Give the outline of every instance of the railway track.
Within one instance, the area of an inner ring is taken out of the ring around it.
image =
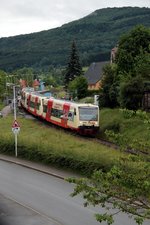
[[[32,119],[36,120],[39,124],[41,123],[43,124],[44,122],[45,126],[46,126],[56,130],[56,129],[59,130],[64,131],[64,132],[73,136],[81,140],[81,139],[84,140],[92,142],[95,142],[108,147],[115,150],[121,150],[121,147],[118,145],[114,143],[107,140],[102,139],[94,137],[82,136],[72,131],[64,129],[64,128],[56,126],[58,125],[51,124],[45,120],[39,119],[33,115],[29,113],[23,109],[21,109],[21,112],[19,114],[26,118],[31,119]],[[124,152],[130,154],[128,153],[135,155],[140,155],[144,157],[147,157],[147,160],[150,161],[150,153],[146,152],[146,151],[134,149],[128,148],[123,150]]]

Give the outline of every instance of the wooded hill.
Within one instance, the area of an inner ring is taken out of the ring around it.
[[[61,26],[57,28],[30,34],[14,36],[15,37],[1,38],[0,41],[0,69],[4,70],[9,71],[26,66],[31,67],[41,68],[50,65],[58,66],[62,66],[67,65],[71,44],[74,39],[76,42],[82,64],[83,66],[88,65],[92,62],[103,61],[110,59],[110,52],[112,48],[116,45],[120,36],[130,30],[135,26],[141,24],[147,27],[150,27],[150,8],[126,7],[120,8],[113,8],[99,9],[85,17],[80,19]]]

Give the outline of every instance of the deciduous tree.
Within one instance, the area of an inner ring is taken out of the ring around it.
[[[84,206],[92,205],[95,206],[99,205],[105,209],[105,213],[97,213],[95,216],[97,221],[101,222],[106,221],[108,225],[112,224],[114,221],[114,216],[119,213],[123,212],[127,213],[130,218],[132,216],[138,225],[141,225],[145,219],[150,219],[150,164],[147,159],[148,158],[138,155],[132,155],[130,154],[118,159],[113,167],[108,171],[99,170],[94,172],[90,178],[72,178],[66,179],[70,182],[75,184],[75,187],[72,196],[76,196],[78,194],[82,194],[84,201],[85,199]],[[134,116],[142,118],[147,125],[148,130],[149,129],[150,121],[149,116],[144,112],[137,111],[137,113],[134,112]],[[111,138],[115,138],[116,141],[119,140],[118,143],[122,148],[122,149],[126,147],[128,143],[124,140],[122,143],[120,138],[120,134],[111,134]],[[123,111],[123,113],[131,113],[128,109],[127,112]],[[118,139],[116,135],[119,135]]]

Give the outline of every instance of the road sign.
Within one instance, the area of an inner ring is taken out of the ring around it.
[[[14,134],[18,134],[20,130],[20,126],[18,122],[16,121],[18,120],[14,120],[13,124],[12,125],[12,131]]]

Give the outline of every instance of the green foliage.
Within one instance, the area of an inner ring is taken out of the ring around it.
[[[114,216],[120,212],[124,212],[133,217],[136,223],[139,225],[143,224],[145,219],[150,219],[150,165],[147,158],[145,158],[138,156],[129,155],[125,158],[120,158],[116,165],[111,168],[108,172],[100,170],[93,173],[90,179],[84,178],[79,179],[77,178],[71,178],[67,179],[70,183],[74,183],[75,187],[72,196],[75,196],[81,193],[85,201],[84,206],[92,205],[93,206],[99,205],[105,209],[106,213],[98,213],[95,215],[97,221],[101,223],[104,221],[106,221],[108,225],[114,223]],[[116,134],[109,131],[107,135],[111,136],[114,141],[121,146],[127,147],[128,139],[124,139],[124,144],[122,138],[125,138],[120,134]],[[139,111],[133,116],[137,115],[137,117],[143,118],[149,121],[149,117],[144,113]],[[129,114],[129,110],[126,111],[122,110],[125,115]],[[130,115],[133,115],[132,111]]]
[[[118,81],[116,75],[116,67],[115,65],[107,64],[103,69],[103,73],[104,75],[102,79],[102,83],[100,91],[99,102],[100,107],[108,107],[112,108],[117,106],[118,104],[117,98],[118,92]]]
[[[84,76],[80,76],[76,78],[71,82],[70,81],[69,86],[68,88],[70,92],[71,94],[72,92],[73,98],[75,98],[77,97],[79,99],[86,97],[87,93],[88,85],[86,78]]]
[[[71,51],[69,60],[68,65],[66,69],[65,78],[64,76],[65,87],[67,88],[69,83],[75,79],[77,77],[82,75],[82,69],[80,63],[79,57],[77,51],[77,49],[75,41],[74,40],[71,47]]]
[[[107,171],[115,163],[116,159],[120,156],[120,152],[114,152],[114,150],[100,144],[77,138],[70,134],[64,133],[64,131],[60,129],[55,129],[50,126],[48,126],[39,121],[18,117],[17,121],[18,120],[21,127],[21,130],[18,136],[18,157],[20,157],[48,164],[53,164],[58,167],[69,168],[73,170],[86,175],[87,176],[91,174],[95,169],[101,169]],[[10,117],[0,119],[0,126],[3,131],[4,132],[0,132],[0,152],[2,153],[14,155],[14,136],[11,129],[13,118],[12,116]]]
[[[138,76],[134,78],[133,78],[127,82],[122,84],[121,83],[120,94],[120,103],[121,107],[125,108],[130,109],[136,110],[141,108],[142,101],[144,89],[144,85],[143,81],[140,76],[139,78]]]
[[[135,66],[134,64],[135,72],[136,76],[140,76],[144,79],[143,80],[149,81],[147,80],[150,80],[150,71],[149,73],[150,69],[150,50],[148,54],[148,52],[145,53],[141,52],[141,54],[136,57],[135,60]]]
[[[4,71],[0,71],[0,100],[3,101],[6,93],[6,73]]]
[[[142,55],[146,53],[150,53],[149,42],[150,44],[150,29],[140,25],[131,30],[129,33],[121,37],[119,42],[119,46],[118,48],[116,62],[118,66],[118,70],[126,73],[131,72],[133,72],[133,76],[134,76],[134,72],[135,62],[137,63],[137,57]]]
[[[48,65],[59,66],[65,66],[67,61],[68,49],[69,45],[72,40],[77,40],[79,51],[80,57],[82,64],[88,66],[91,62],[106,61],[110,59],[110,51],[118,42],[119,37],[130,30],[135,26],[139,24],[142,24],[147,27],[150,27],[150,8],[127,7],[117,8],[112,8],[100,9],[83,18],[69,23],[57,28],[25,35],[21,35],[7,38],[0,38],[0,68],[9,71],[11,71],[17,68],[25,67],[47,68]]]
[[[100,111],[100,132],[97,136],[110,141],[122,147],[122,149],[126,149],[129,148],[133,150],[134,152],[139,153],[139,149],[146,153],[150,154],[150,131],[149,133],[150,125],[150,114],[139,110],[135,111],[136,110],[120,109],[109,109],[105,108],[101,110]],[[147,154],[146,157],[150,157]]]
[[[94,206],[99,205],[104,208],[107,213],[102,213],[96,214],[96,220],[100,222],[106,221],[108,225],[112,224],[114,221],[113,216],[121,212],[124,212],[128,214],[133,216],[137,224],[142,224],[145,218],[150,219],[150,206],[149,208],[150,200],[150,166],[148,163],[141,161],[138,157],[130,156],[126,159],[120,159],[117,165],[112,167],[108,172],[99,171],[95,171],[92,175],[90,179],[83,178],[79,179],[75,178],[66,179],[70,182],[76,184],[73,192],[72,196],[82,193],[84,201],[84,206],[92,205]]]
[[[119,41],[118,49],[116,55],[115,64],[106,66],[103,71],[104,75],[102,82],[102,88],[100,91],[100,96],[99,103],[100,101],[100,106],[105,107],[115,107],[119,105],[122,107],[135,110],[142,108],[142,101],[144,93],[145,88],[145,84],[149,80],[150,76],[149,72],[150,66],[150,50],[149,46],[150,40],[150,29],[143,26],[137,26],[128,33],[121,37]]]

